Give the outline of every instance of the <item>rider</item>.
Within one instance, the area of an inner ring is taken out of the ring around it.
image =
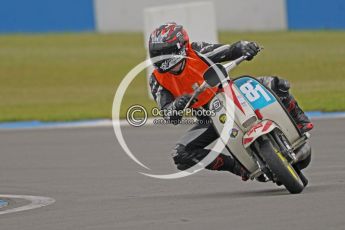
[[[149,52],[151,59],[163,55],[177,55],[173,57],[156,62],[152,61],[155,68],[150,78],[150,82],[151,92],[160,109],[168,111],[179,111],[184,109],[191,97],[193,90],[193,84],[197,82],[200,84],[203,80],[203,74],[210,65],[206,60],[208,59],[215,63],[234,60],[246,54],[248,62],[259,52],[259,47],[255,42],[239,41],[231,45],[217,44],[211,44],[204,42],[190,42],[187,32],[183,28],[183,26],[175,23],[167,23],[162,25],[151,33],[149,41]],[[198,122],[195,126],[184,135],[177,143],[172,153],[174,162],[179,170],[184,170],[194,165],[205,157],[211,151],[204,148],[218,138],[218,134],[210,122]],[[311,130],[313,126],[311,122],[298,105],[296,101],[289,92],[290,85],[288,81],[274,76],[258,78],[261,82],[272,89],[280,99],[297,124],[301,132],[305,132]],[[231,156],[220,153],[216,159],[205,168],[212,170],[229,171],[240,176],[244,180],[248,180],[248,172],[236,159]],[[197,99],[190,107],[208,109],[208,102],[212,99],[213,95],[212,89],[209,89],[199,95]],[[168,114],[164,117],[172,123],[177,124],[181,121],[182,115],[175,113]],[[206,120],[210,118],[199,115],[198,120]]]

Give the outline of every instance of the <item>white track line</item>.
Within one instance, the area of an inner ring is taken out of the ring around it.
[[[1,199],[2,198],[17,199],[24,199],[30,201],[30,204],[15,208],[6,210],[0,211],[0,215],[18,212],[34,209],[50,205],[54,203],[55,203],[55,199],[47,197],[36,196],[20,195],[16,195],[0,194]]]
[[[8,202],[3,200],[0,200],[3,202],[0,202],[0,209],[5,207],[8,206]]]

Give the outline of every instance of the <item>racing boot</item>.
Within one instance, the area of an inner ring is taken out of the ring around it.
[[[303,133],[310,131],[312,128],[313,130],[313,125],[309,118],[307,117],[303,111],[298,105],[297,101],[294,99],[292,95],[289,95],[289,96],[283,99],[282,101],[284,105],[287,109],[290,114],[296,123],[299,130]]]
[[[179,170],[186,170],[191,167],[201,162],[203,158],[205,158],[211,151],[207,149],[197,149],[191,152],[187,152],[185,149],[185,146],[178,144],[174,149],[172,153],[174,162]],[[236,159],[231,156],[223,154],[219,154],[214,161],[205,167],[209,170],[226,171],[233,173],[233,174],[241,176],[242,180],[245,181],[249,179],[249,173]]]
[[[249,179],[250,173],[236,160],[235,159],[234,164],[233,168],[229,171],[236,175],[241,176],[242,181],[247,181]]]
[[[243,181],[247,181],[249,178],[250,173],[235,159],[232,157],[228,155],[220,154],[211,164],[206,167],[207,169],[211,170],[224,171],[228,171],[236,175],[241,176],[241,177]]]

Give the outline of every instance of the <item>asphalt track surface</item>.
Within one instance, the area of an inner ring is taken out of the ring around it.
[[[138,173],[138,171],[148,172],[129,159],[118,145],[111,127],[97,128],[83,128],[13,131],[0,131],[1,156],[0,161],[0,194],[12,194],[45,196],[54,198],[56,203],[42,208],[10,214],[0,215],[0,229],[9,230],[48,230],[129,229],[153,230],[200,229],[231,229],[238,230],[283,229],[341,230],[345,228],[345,119],[315,120],[316,128],[312,133],[313,159],[311,165],[305,172],[311,183],[300,195],[291,195],[283,188],[270,183],[244,182],[229,173],[212,172],[205,170],[197,174],[186,178],[174,180],[162,180],[149,178]],[[132,151],[139,159],[152,168],[152,173],[169,173],[175,171],[169,153],[176,140],[185,127],[169,128],[161,127],[124,128],[124,135]]]

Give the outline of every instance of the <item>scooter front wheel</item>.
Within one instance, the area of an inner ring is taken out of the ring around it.
[[[275,149],[269,139],[265,139],[260,142],[260,154],[263,159],[266,163],[271,171],[276,177],[279,182],[283,184],[290,193],[295,194],[303,192],[304,187],[303,183],[301,179],[298,174],[292,166],[278,149]]]

